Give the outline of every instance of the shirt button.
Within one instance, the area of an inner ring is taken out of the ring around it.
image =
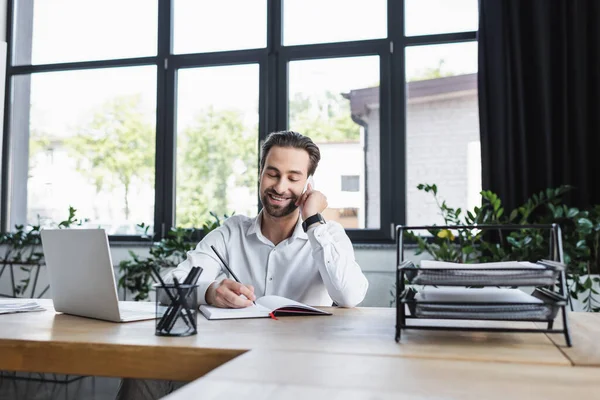
[[[270,276],[269,281],[272,281],[274,279],[271,277]]]

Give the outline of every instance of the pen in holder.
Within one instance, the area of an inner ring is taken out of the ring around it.
[[[197,334],[197,312],[198,308],[197,293],[198,285],[192,284],[180,284],[175,280],[170,284],[158,285],[156,288],[156,327],[155,334],[159,336],[187,336]],[[160,300],[171,297],[173,299],[168,306],[161,304]]]
[[[155,335],[160,336],[187,336],[197,334],[197,321],[198,303],[197,290],[198,286],[196,283],[202,271],[202,267],[193,267],[185,279],[181,284],[175,276],[172,283],[166,284],[156,269],[152,267],[159,283],[156,287],[156,318]]]

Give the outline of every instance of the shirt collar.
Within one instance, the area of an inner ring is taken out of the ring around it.
[[[261,210],[255,218],[253,222],[249,227],[247,231],[246,235],[249,236],[253,234],[257,234],[257,236],[262,236],[261,226],[262,216],[263,210]],[[308,236],[306,232],[304,232],[302,225],[303,220],[299,217],[291,237],[288,240],[291,242],[297,238],[302,239],[308,240]]]

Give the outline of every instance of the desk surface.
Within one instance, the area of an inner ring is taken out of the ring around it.
[[[573,345],[572,347],[566,347],[561,337],[552,335],[550,337],[575,366],[591,366],[600,367],[600,313],[589,313],[580,312],[568,314],[568,323],[570,328]],[[557,319],[557,327],[562,327],[561,319]]]
[[[197,335],[183,338],[158,337],[154,335],[154,321],[114,323],[55,313],[51,301],[40,301],[48,310],[44,312],[2,315],[0,329],[0,369],[8,370],[183,380],[192,380],[249,350],[279,350],[345,354],[393,356],[432,359],[526,363],[552,365],[572,365],[559,348],[544,334],[530,333],[455,332],[411,330],[404,331],[400,344],[394,341],[395,310],[388,308],[331,309],[333,316],[282,317],[277,320],[265,319],[207,321],[199,315]],[[172,366],[165,370],[165,363]]]
[[[238,398],[267,399],[303,399],[308,398],[353,399],[366,398],[397,399],[400,392],[404,398],[429,400],[433,398],[458,399],[544,399],[586,398],[591,393],[597,393],[600,388],[597,369],[573,367],[521,364],[442,360],[323,353],[289,352],[255,350],[245,354],[171,394],[165,400]]]

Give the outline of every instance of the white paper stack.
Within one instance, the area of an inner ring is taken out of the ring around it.
[[[410,284],[433,285],[463,285],[530,286],[537,286],[554,285],[560,271],[549,266],[528,262],[519,262],[515,261],[468,264],[428,260],[421,260],[421,269],[415,269]]]
[[[546,304],[541,300],[518,289],[496,288],[482,288],[478,289],[458,288],[435,288],[427,287],[418,291],[415,297],[416,305],[415,315],[419,317],[443,318],[480,319],[504,319],[508,320],[537,319],[546,319],[552,316],[556,311],[554,306]]]
[[[16,301],[13,299],[8,300],[0,300],[0,314],[18,313],[25,312],[43,311],[46,309],[42,307],[37,302],[33,301]]]

